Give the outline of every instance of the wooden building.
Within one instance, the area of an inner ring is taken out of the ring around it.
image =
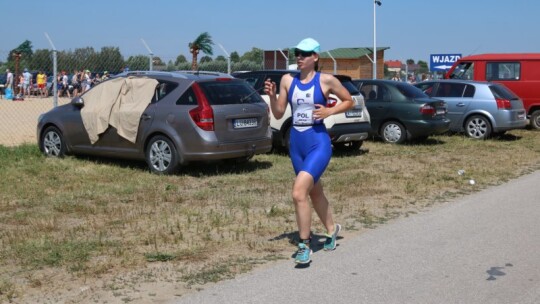
[[[354,79],[361,78],[372,78],[373,76],[372,48],[339,48],[327,51],[320,52],[319,70],[323,72],[340,74],[349,76]],[[384,76],[384,51],[390,48],[388,47],[377,47],[377,78],[381,80]]]

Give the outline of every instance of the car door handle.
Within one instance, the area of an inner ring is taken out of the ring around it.
[[[457,107],[464,107],[465,105],[466,104],[459,102],[461,103],[456,104]]]
[[[152,116],[147,114],[143,114],[141,117],[142,120],[148,120],[152,118]]]

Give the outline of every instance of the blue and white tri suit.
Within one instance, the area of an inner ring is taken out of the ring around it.
[[[301,170],[308,173],[314,178],[314,183],[318,182],[330,161],[332,153],[331,141],[324,124],[322,120],[314,120],[312,111],[316,109],[315,104],[326,106],[327,102],[326,98],[323,93],[320,83],[320,73],[317,72],[311,81],[305,84],[301,83],[298,73],[293,79],[288,95],[288,101],[291,106],[292,112],[293,124],[290,135],[290,147],[289,152],[293,167],[297,176]]]

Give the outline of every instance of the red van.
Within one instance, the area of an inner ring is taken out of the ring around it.
[[[480,54],[463,57],[456,61],[452,67],[444,77],[448,79],[464,79],[499,82],[503,84],[519,96],[522,100],[532,127],[536,129],[540,129],[540,53],[506,53],[502,54]]]

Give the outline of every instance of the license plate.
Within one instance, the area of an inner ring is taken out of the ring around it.
[[[437,109],[436,112],[437,115],[445,115],[446,113],[446,109]]]
[[[234,129],[249,128],[257,127],[258,125],[257,119],[255,118],[249,118],[245,119],[234,119],[233,122],[233,127]]]
[[[358,117],[362,117],[362,110],[360,109],[353,109],[355,110],[350,110],[345,113],[346,117],[349,118]]]

